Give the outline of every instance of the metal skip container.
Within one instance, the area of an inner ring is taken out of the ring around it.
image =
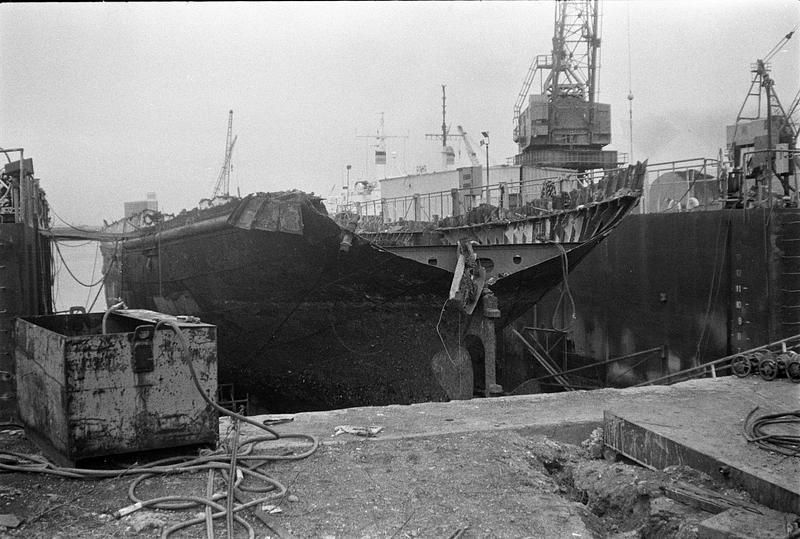
[[[170,327],[162,325],[155,330],[158,321],[176,321],[189,344],[191,361],[203,392],[213,401],[217,388],[217,360],[216,327],[187,317],[176,317],[146,310],[118,310],[105,315],[100,313],[23,317],[17,320],[15,353],[19,415],[27,433],[53,458],[69,462],[108,455],[176,447],[215,444],[218,436],[218,414],[202,396],[193,382],[181,342]]]

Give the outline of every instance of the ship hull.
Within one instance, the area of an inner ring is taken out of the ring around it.
[[[256,411],[283,412],[433,401],[472,396],[475,355],[469,351],[470,332],[490,332],[527,309],[562,279],[565,266],[573,267],[612,229],[615,222],[585,241],[555,245],[551,242],[513,246],[526,262],[516,273],[497,276],[493,283],[501,314],[487,329],[477,330],[473,319],[448,302],[454,267],[443,268],[394,253],[340,227],[306,200],[259,195],[212,210],[208,215],[194,213],[154,227],[135,237],[103,246],[108,301],[121,296],[130,308],[145,308],[176,315],[193,315],[219,327],[219,378],[221,383],[234,383],[238,398],[247,394]],[[446,261],[458,252],[457,244],[427,247],[422,256]],[[501,246],[487,246],[480,254],[488,256]],[[483,339],[484,346],[493,347],[494,335]],[[480,354],[494,359],[494,350],[483,350]],[[474,387],[487,386],[482,379]]]

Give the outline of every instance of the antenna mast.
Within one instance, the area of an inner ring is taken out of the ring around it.
[[[449,129],[446,122],[446,85],[442,84],[442,117],[441,134],[426,134],[426,137],[435,139],[440,137],[442,141],[442,165],[444,171],[448,165],[453,165],[455,161],[455,153],[452,147],[447,145],[447,141],[449,134]]]

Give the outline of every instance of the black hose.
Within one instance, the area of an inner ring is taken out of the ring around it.
[[[755,407],[746,417],[743,427],[744,435],[748,442],[753,442],[763,449],[789,456],[800,456],[800,435],[784,433],[769,433],[763,428],[769,425],[790,424],[800,426],[800,410],[788,412],[765,414],[756,417],[755,413],[760,407]]]
[[[74,479],[106,479],[132,475],[138,475],[131,484],[128,493],[133,504],[115,512],[114,516],[119,518],[145,507],[157,509],[185,510],[202,505],[208,508],[202,516],[175,525],[164,530],[162,538],[191,525],[205,522],[207,535],[213,538],[213,529],[209,520],[226,517],[246,528],[249,537],[254,537],[254,531],[251,525],[235,513],[268,501],[281,499],[286,495],[287,487],[258,470],[269,461],[286,460],[297,460],[308,457],[315,452],[319,445],[317,438],[306,434],[281,435],[276,431],[257,421],[221,407],[208,396],[201,386],[191,360],[191,351],[185,334],[175,321],[159,321],[155,327],[166,326],[175,331],[182,348],[182,358],[188,366],[194,385],[207,403],[221,414],[232,417],[236,422],[245,422],[265,431],[266,435],[254,437],[239,442],[235,440],[229,454],[218,451],[196,457],[180,456],[166,458],[132,468],[111,470],[98,470],[77,468],[57,467],[45,458],[8,451],[0,451],[0,457],[12,457],[0,459],[0,471],[41,473]],[[195,472],[205,470],[209,471],[209,481],[213,482],[213,473],[217,469],[235,490],[259,493],[260,497],[234,506],[232,510],[216,502],[227,495],[221,493],[205,498],[194,496],[166,496],[145,500],[140,499],[136,494],[136,488],[143,480],[156,474]],[[253,450],[257,443],[280,439],[297,438],[311,442],[311,446],[302,452],[285,455],[255,454]],[[242,484],[249,477],[265,485],[258,487],[248,487]],[[122,304],[118,304],[109,308],[104,317],[104,326],[109,314]],[[232,469],[241,471],[241,475],[228,472]],[[236,467],[235,461],[241,462],[242,466]],[[230,462],[235,454],[234,465]]]

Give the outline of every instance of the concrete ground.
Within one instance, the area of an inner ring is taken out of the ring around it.
[[[306,459],[269,462],[261,470],[288,488],[286,494],[244,517],[255,527],[256,537],[360,537],[436,537],[451,538],[514,537],[558,538],[709,537],[697,534],[712,513],[665,498],[659,485],[674,479],[697,478],[696,485],[714,488],[709,477],[679,468],[677,477],[618,462],[591,459],[577,446],[602,424],[605,410],[636,418],[639,422],[666,425],[736,455],[735,447],[746,446],[738,429],[752,407],[761,406],[767,411],[798,409],[800,386],[781,380],[767,382],[755,377],[692,380],[671,386],[571,392],[400,406],[370,407],[277,416],[253,416],[258,420],[292,419],[273,427],[283,435],[310,434],[322,441],[318,450]],[[60,478],[29,473],[8,473],[0,476],[0,513],[20,518],[21,523],[0,531],[0,536],[50,539],[72,537],[154,537],[169,526],[197,516],[199,508],[183,512],[142,510],[117,520],[110,515],[130,503],[126,495],[131,478],[121,477],[99,481]],[[147,499],[174,493],[204,495],[205,474],[169,474],[144,480],[138,492]],[[20,431],[0,433],[0,447],[25,452],[36,451]],[[301,442],[291,438],[259,444],[258,451],[285,456]],[[747,455],[755,469],[782,465],[761,449]],[[794,517],[781,517],[774,532],[762,537],[784,537]],[[787,458],[777,473],[797,478],[796,458]],[[169,537],[204,537],[201,524]],[[231,420],[220,420],[220,441],[231,440]],[[247,424],[241,428],[241,439],[265,434],[261,430]],[[351,432],[380,427],[375,437],[362,437]],[[725,427],[715,430],[713,417],[723,411]],[[741,495],[723,488],[719,493],[728,497]],[[225,535],[223,522],[217,524],[217,537]],[[719,537],[747,537],[744,531]],[[709,419],[710,424],[700,425],[700,417]],[[215,490],[225,488],[218,478]]]
[[[722,377],[693,380],[674,385],[520,396],[399,406],[369,407],[276,416],[258,416],[259,420],[292,419],[274,428],[285,434],[314,434],[326,447],[355,446],[366,454],[378,445],[393,447],[396,455],[417,454],[432,448],[453,447],[471,440],[478,445],[488,443],[491,439],[514,446],[517,435],[529,441],[541,435],[556,441],[577,444],[588,438],[593,429],[603,424],[604,411],[611,411],[670,430],[684,441],[758,473],[788,489],[800,490],[798,459],[777,457],[746,442],[741,433],[741,427],[748,412],[757,405],[764,411],[790,411],[800,407],[800,386],[786,380],[764,381],[759,378]],[[580,513],[580,505],[563,502],[564,512],[554,511],[549,524],[542,524],[539,535],[556,537],[603,536],[605,532],[595,530],[590,516],[568,519]],[[325,477],[348,477],[357,461],[345,458],[329,460],[323,473]],[[374,438],[360,437],[338,427],[370,428],[382,427]],[[403,481],[402,475],[410,471],[388,470],[382,481]],[[453,474],[453,462],[433,459],[429,462],[431,469],[445,467]],[[533,526],[528,507],[511,519]],[[243,436],[255,435],[256,429],[246,425],[241,432]],[[230,432],[229,422],[225,418],[221,422],[222,433]],[[378,519],[385,526],[400,526],[397,522]],[[340,523],[338,530],[353,531]],[[572,531],[560,528],[569,522]],[[335,492],[328,492],[326,496],[336,498]],[[337,505],[339,511],[347,512],[346,508]],[[306,532],[318,528],[301,528]]]
[[[768,382],[753,376],[746,378],[726,377],[697,379],[673,385],[542,394],[408,405],[393,405],[382,407],[364,407],[330,411],[278,415],[253,416],[257,419],[293,418],[291,422],[276,427],[280,432],[313,434],[323,441],[336,441],[335,428],[342,425],[364,426],[373,425],[384,426],[378,438],[385,441],[434,435],[504,430],[514,430],[526,434],[539,434],[568,443],[578,443],[586,438],[593,429],[602,425],[604,410],[658,416],[669,414],[691,419],[700,408],[706,416],[715,410],[739,413],[741,422],[749,410],[756,406],[793,410],[800,408],[800,385],[780,379]],[[227,419],[221,419],[221,433],[229,429]],[[252,427],[246,426],[242,432],[247,433]]]

